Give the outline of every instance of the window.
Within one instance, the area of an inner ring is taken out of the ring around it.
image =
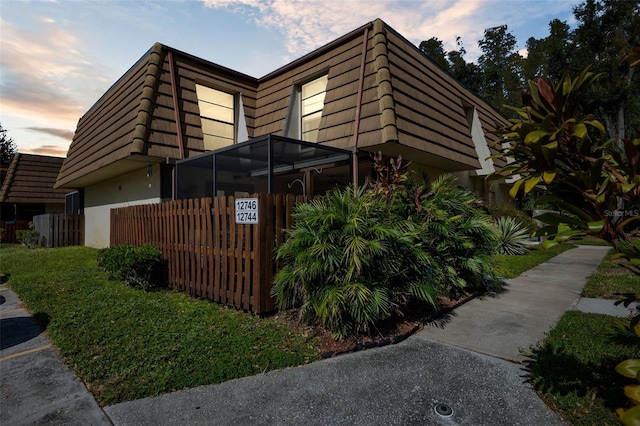
[[[317,142],[320,124],[328,80],[328,76],[326,75],[302,85],[300,89],[300,128],[301,130],[300,139],[304,141],[313,142]]]
[[[207,150],[213,150],[231,145],[235,142],[235,97],[231,94],[205,86],[196,84],[196,89],[204,139],[204,148]]]
[[[83,190],[79,190],[81,191],[76,191],[69,193],[65,195],[65,214],[82,214],[83,210]]]

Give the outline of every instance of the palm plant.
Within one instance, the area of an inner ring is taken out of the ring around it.
[[[516,219],[509,216],[503,216],[497,219],[497,225],[499,240],[497,251],[499,254],[512,255],[522,255],[527,253],[528,249],[526,245],[525,245],[530,235],[526,226]]]
[[[455,297],[473,286],[485,285],[485,276],[493,275],[489,256],[495,250],[497,236],[489,216],[485,214],[471,191],[454,185],[455,177],[447,174],[432,181],[425,177],[409,176],[400,158],[391,161],[389,166],[382,165],[382,155],[374,157],[377,180],[368,188],[335,190],[322,199],[297,206],[294,215],[294,225],[288,233],[287,240],[276,249],[276,258],[284,265],[274,279],[272,293],[280,310],[300,305],[302,315],[309,320],[317,319],[341,339],[350,333],[368,332],[380,321],[402,311],[411,301],[422,301],[435,305],[436,297],[443,294]]]
[[[368,332],[376,323],[389,317],[414,299],[435,304],[435,277],[424,272],[437,267],[418,241],[419,228],[412,223],[394,215],[384,203],[360,190],[335,190],[321,199],[297,206],[294,215],[294,224],[285,242],[276,249],[276,258],[284,264],[274,280],[272,292],[280,309],[301,306],[302,315],[308,319],[317,319],[332,331],[334,337],[343,338],[352,333]]]
[[[421,185],[425,195],[420,201],[419,208],[413,219],[423,224],[422,240],[428,244],[430,255],[448,271],[449,277],[444,281],[442,290],[452,296],[456,296],[472,287],[479,287],[485,285],[485,277],[493,274],[490,257],[497,243],[497,236],[490,219],[481,209],[480,202],[470,190],[454,185],[455,177],[451,175],[443,175],[432,181],[423,179]]]

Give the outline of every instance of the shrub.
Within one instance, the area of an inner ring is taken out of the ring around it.
[[[437,296],[443,294],[455,296],[467,290],[470,285],[485,285],[485,276],[493,275],[490,255],[495,249],[497,237],[489,216],[482,212],[478,202],[470,191],[453,186],[454,176],[445,176],[431,182],[427,179],[416,179],[405,172],[400,158],[391,160],[390,168],[381,164],[382,158],[379,154],[373,167],[379,177],[371,187],[343,191],[335,190],[322,199],[296,206],[293,226],[288,232],[286,241],[276,249],[276,258],[284,265],[274,279],[272,292],[280,309],[301,306],[303,316],[309,320],[317,319],[332,331],[335,337],[344,338],[350,333],[367,332],[379,322],[396,313],[401,314],[412,301],[434,303]]]
[[[527,229],[530,235],[539,229],[539,227],[534,219],[525,212],[510,204],[501,204],[499,205],[492,205],[488,206],[489,213],[496,222],[502,217],[511,217],[521,222]]]
[[[276,297],[279,309],[302,306],[302,316],[309,320],[317,319],[333,332],[334,337],[341,339],[352,333],[367,332],[377,323],[397,312],[413,299],[435,304],[437,274],[424,273],[439,268],[418,243],[418,230],[413,223],[401,219],[390,211],[385,204],[361,191],[357,195],[353,189],[341,191],[336,189],[324,198],[296,206],[293,226],[286,241],[277,248],[275,257],[284,264],[274,280],[272,294]]]
[[[452,175],[445,174],[431,181],[426,175],[417,173],[410,174],[406,169],[408,165],[402,165],[402,158],[391,159],[388,166],[382,163],[383,157],[379,154],[373,157],[377,179],[371,186],[371,192],[388,205],[395,214],[416,224],[420,228],[419,239],[424,250],[434,259],[438,266],[437,272],[440,291],[452,297],[456,297],[467,290],[486,286],[486,277],[493,275],[490,257],[495,250],[497,242],[497,234],[489,216],[484,212],[482,204],[472,192],[466,188],[454,185],[456,178]]]
[[[16,230],[16,239],[30,249],[32,249],[39,245],[40,233],[37,231],[31,229],[29,230]]]
[[[525,245],[529,237],[529,233],[526,226],[513,217],[507,216],[503,216],[498,219],[497,224],[499,240],[499,244],[497,250],[498,254],[513,255],[522,255],[527,253],[528,249]]]
[[[486,277],[494,275],[490,256],[495,250],[498,242],[496,232],[490,218],[482,209],[481,203],[471,191],[466,188],[454,185],[456,178],[451,175],[443,175],[431,181],[425,177],[411,179],[405,182],[405,204],[410,204],[413,199],[415,211],[408,217],[421,226],[420,240],[422,245],[442,270],[440,291],[454,298],[468,290],[486,287]]]
[[[163,264],[160,250],[151,244],[146,244],[138,247],[126,244],[106,248],[99,251],[98,256],[98,263],[107,273],[110,279],[121,280],[127,285],[144,290],[163,285],[165,283],[163,271]]]

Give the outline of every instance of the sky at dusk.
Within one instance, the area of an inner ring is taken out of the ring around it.
[[[507,24],[518,41],[518,49],[523,49],[528,37],[542,38],[548,35],[548,22],[555,18],[573,24],[572,8],[578,4],[578,0],[411,0],[399,1],[377,0],[116,0],[55,0],[45,1],[1,0],[0,5],[0,123],[17,144],[19,152],[65,156],[79,119],[156,41],[215,63],[255,77],[260,77],[337,38],[379,17],[414,44],[435,36],[443,41],[446,50],[456,50],[456,37],[460,36],[467,51],[466,60],[475,61],[479,55],[477,41],[481,39],[486,28]]]

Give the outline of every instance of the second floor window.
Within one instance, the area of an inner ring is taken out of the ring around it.
[[[196,84],[196,89],[204,139],[204,146],[205,150],[213,150],[232,145],[235,141],[235,99],[234,95],[202,85]]]
[[[313,142],[317,142],[320,124],[328,80],[328,76],[326,75],[302,85],[300,91],[300,124],[301,134],[300,139],[304,141]]]

